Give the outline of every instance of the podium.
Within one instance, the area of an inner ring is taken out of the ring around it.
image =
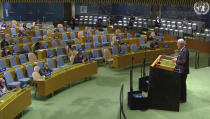
[[[157,59],[154,61],[150,67],[150,85],[148,93],[149,100],[150,104],[150,108],[157,109],[175,111],[179,111],[179,105],[181,82],[181,74],[177,72],[174,71],[176,64],[172,62],[173,57],[164,55],[159,55]]]

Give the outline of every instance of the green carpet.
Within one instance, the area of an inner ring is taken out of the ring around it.
[[[210,92],[209,94],[210,88],[210,67],[206,67],[207,65],[206,58],[209,57],[205,54],[201,54],[201,66],[206,68],[194,69],[194,52],[190,52],[190,73],[187,80],[187,103],[181,104],[180,107],[180,112],[176,112],[159,110],[150,109],[146,111],[133,111],[128,109],[127,104],[127,93],[129,90],[129,68],[118,69],[114,69],[107,66],[103,66],[98,68],[98,74],[94,76],[89,80],[62,90],[57,93],[53,96],[49,98],[34,97],[34,89],[32,89],[32,105],[25,110],[23,115],[20,119],[119,119],[119,98],[120,84],[124,83],[124,109],[127,119],[210,119],[210,115],[208,114],[210,109]],[[134,90],[137,90],[138,79],[140,75],[140,67],[135,65],[134,72]],[[147,65],[147,75],[149,68]]]

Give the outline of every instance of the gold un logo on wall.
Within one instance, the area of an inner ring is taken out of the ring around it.
[[[209,3],[207,2],[199,1],[201,2],[196,2],[194,5],[194,10],[197,15],[206,15],[209,11]]]

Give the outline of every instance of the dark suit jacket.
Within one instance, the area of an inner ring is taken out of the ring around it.
[[[2,53],[2,57],[4,57],[10,55],[11,55],[10,51],[3,50]]]
[[[181,73],[185,74],[189,74],[189,52],[187,48],[185,46],[179,53],[179,54],[177,58],[176,65],[176,69],[179,69]]]
[[[81,56],[76,55],[78,56],[75,56],[73,64],[82,63],[83,58],[82,54]]]
[[[48,73],[51,73],[53,71],[48,67],[44,67],[40,68],[40,71],[39,72],[41,76],[42,76]]]

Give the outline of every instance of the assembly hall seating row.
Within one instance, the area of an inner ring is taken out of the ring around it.
[[[75,83],[79,81],[80,81],[85,78],[95,74],[97,73],[97,62],[95,61],[89,61],[85,63],[81,63],[67,66],[61,69],[56,71],[49,76],[44,79],[45,80],[40,80],[32,81],[35,83],[36,87],[36,91],[39,96],[48,96],[48,95],[53,93],[57,90],[62,88],[68,85],[74,84]]]
[[[24,110],[30,105],[31,105],[32,101],[31,100],[31,90],[29,86],[26,87],[22,89],[20,89],[15,92],[11,92],[4,95],[0,98],[0,100],[3,102],[0,102],[0,119],[13,119]]]
[[[97,35],[85,36],[80,39],[79,38],[79,42],[84,43],[88,42],[92,43],[91,46],[95,46],[94,42],[98,43],[101,42],[101,43],[105,42],[104,43],[110,42],[112,39],[112,37],[116,34],[99,34],[101,35]],[[40,42],[42,46],[42,48],[46,48],[58,46],[63,45],[65,45],[65,42],[70,40],[71,38],[67,37],[65,33],[65,37],[61,38],[63,39],[61,41],[60,38],[55,39],[41,40]],[[15,53],[19,52],[23,52],[23,50],[31,51],[31,47],[33,43],[34,42],[29,42],[27,43],[21,43],[14,45],[10,45],[9,48],[10,52],[15,52]],[[133,36],[132,35],[128,33],[122,33],[120,34],[117,35],[123,38],[126,37],[128,38]],[[74,40],[75,42],[75,36],[74,39],[71,40]],[[39,39],[35,40],[38,41],[38,40]]]

